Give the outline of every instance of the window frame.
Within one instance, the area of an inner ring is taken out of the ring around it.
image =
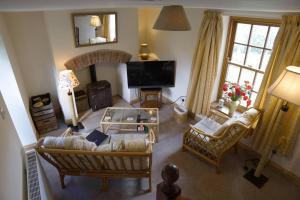
[[[255,18],[243,17],[231,16],[229,22],[227,36],[225,49],[223,59],[221,74],[218,91],[218,96],[217,94],[218,99],[222,98],[222,94],[223,92],[222,88],[225,81],[229,63],[230,64],[229,60],[231,60],[232,56],[233,49],[235,36],[238,22],[239,23],[245,23],[243,24],[259,25],[276,26],[280,27],[281,23],[281,19],[271,19]],[[244,110],[245,108],[243,106],[239,106],[239,110],[240,109]],[[260,69],[252,69],[250,70],[256,71],[260,71]],[[247,66],[238,66],[247,69]]]

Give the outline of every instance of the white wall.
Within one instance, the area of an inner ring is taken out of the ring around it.
[[[32,96],[50,92],[49,93],[56,99],[57,95],[55,83],[54,69],[54,63],[51,50],[46,28],[44,20],[44,16],[42,12],[15,12],[13,13],[5,13],[4,16],[7,26],[9,34],[12,39],[12,43],[14,47],[16,56],[17,57],[21,73],[28,96]]]
[[[75,17],[75,27],[78,27],[79,29],[79,43],[82,44],[89,44],[89,39],[95,37],[95,27],[92,27],[90,24],[91,19],[91,15],[87,15],[89,16],[81,16]]]
[[[132,100],[131,97],[130,90],[128,89],[127,78],[127,68],[126,64],[120,64],[117,69],[117,73],[118,81],[117,80],[118,88],[118,93],[125,101],[130,102]]]
[[[189,21],[191,26],[191,31],[160,31],[152,29],[154,23],[161,9],[153,8],[144,8],[139,11],[140,22],[139,20],[140,28],[139,27],[140,35],[140,42],[148,43],[150,51],[158,55],[161,60],[176,60],[176,71],[175,88],[167,88],[163,90],[163,95],[172,100],[172,101],[176,100],[180,96],[185,96],[187,92],[188,85],[192,62],[197,41],[199,29],[202,19],[203,13],[203,9],[197,8],[186,8],[185,10]]]
[[[0,175],[1,179],[0,184],[0,199],[5,200],[21,200],[26,198],[24,190],[25,182],[26,177],[24,172],[25,168],[23,147],[19,139],[15,128],[13,124],[4,101],[0,91],[0,110],[4,110],[2,111],[5,112],[2,119],[2,115],[0,115],[0,128],[1,126],[0,137],[2,138],[0,141],[0,158],[1,162],[0,167]]]
[[[28,107],[29,104],[27,91],[25,89],[24,84],[20,70],[20,66],[15,55],[13,46],[7,30],[5,22],[1,13],[0,15],[0,90],[2,94],[8,108],[10,114],[13,120],[13,122],[21,141],[24,146],[34,143],[36,140],[35,133],[35,129],[31,119]]]
[[[98,45],[86,47],[75,48],[74,43],[74,39],[72,27],[71,14],[77,12],[75,13],[83,12],[85,13],[90,11],[85,10],[63,11],[48,11],[44,13],[47,26],[48,32],[49,37],[55,62],[56,68],[58,72],[65,69],[64,63],[75,56],[88,52],[100,49],[113,49],[122,50],[127,52],[133,55],[132,61],[137,58],[138,50],[138,16],[136,8],[116,8],[112,9],[97,9],[97,12],[117,12],[118,43]],[[65,121],[70,120],[70,111],[67,102],[66,92],[59,92],[59,97],[65,117]],[[115,71],[111,72],[115,74]],[[84,82],[86,80],[81,80]]]

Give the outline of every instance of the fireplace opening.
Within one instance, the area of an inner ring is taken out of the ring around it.
[[[87,86],[87,92],[89,105],[92,109],[92,111],[96,111],[102,108],[112,106],[112,96],[111,85],[107,80],[103,80],[97,81],[96,68],[95,64],[89,65],[91,84],[90,82]]]

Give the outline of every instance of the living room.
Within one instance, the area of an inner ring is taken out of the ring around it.
[[[26,175],[25,153],[19,153],[33,148],[39,139],[45,136],[58,136],[67,129],[67,125],[73,123],[73,118],[82,123],[85,128],[79,132],[93,131],[98,126],[106,108],[102,108],[94,112],[90,109],[80,112],[80,106],[76,104],[74,95],[71,102],[66,90],[60,89],[59,74],[68,68],[66,62],[87,54],[104,50],[121,51],[131,55],[130,61],[144,62],[140,57],[141,44],[147,44],[147,51],[151,53],[149,60],[175,61],[174,86],[162,88],[162,102],[157,119],[160,123],[157,138],[153,145],[152,178],[152,192],[147,192],[148,180],[144,178],[139,181],[135,179],[110,179],[108,191],[102,191],[103,182],[100,177],[80,177],[66,176],[65,181],[66,189],[61,189],[59,175],[55,168],[44,159],[38,155],[43,184],[49,199],[60,199],[156,199],[156,185],[163,181],[160,174],[164,166],[169,163],[176,164],[181,174],[177,183],[181,188],[181,194],[188,199],[281,199],[289,195],[291,199],[298,199],[300,195],[299,190],[300,139],[299,134],[299,112],[295,102],[285,98],[290,108],[284,117],[276,115],[263,121],[262,129],[267,130],[266,124],[275,124],[276,119],[281,117],[286,126],[276,127],[281,130],[288,130],[283,135],[289,145],[285,150],[275,147],[275,142],[270,140],[273,131],[268,130],[271,136],[255,137],[256,131],[246,139],[240,139],[237,155],[232,150],[226,153],[220,164],[221,173],[215,173],[214,167],[189,151],[181,151],[184,141],[184,135],[190,124],[195,124],[211,103],[228,107],[228,102],[221,101],[224,88],[222,84],[230,82],[226,72],[228,62],[227,57],[232,57],[233,66],[241,67],[245,65],[233,63],[241,61],[228,53],[235,43],[232,31],[241,23],[254,23],[251,27],[263,24],[267,29],[261,55],[273,50],[267,47],[267,35],[278,27],[277,31],[282,28],[283,16],[290,15],[299,22],[300,3],[294,0],[286,1],[278,0],[276,4],[258,1],[254,2],[239,0],[228,2],[213,1],[205,2],[188,1],[174,2],[183,6],[190,28],[185,31],[165,31],[152,28],[164,6],[175,4],[171,1],[93,1],[73,4],[68,1],[57,3],[45,2],[41,4],[33,0],[25,4],[17,0],[12,2],[4,1],[0,3],[0,32],[1,64],[0,68],[1,114],[5,140],[1,142],[1,158],[5,159],[5,165],[1,163],[1,175],[12,181],[8,183],[1,182],[1,199],[26,199],[27,193],[25,189]],[[82,14],[105,13],[116,13],[116,40],[99,45],[90,45],[76,46],[73,16],[78,13]],[[127,88],[126,63],[103,63],[99,61],[96,65],[97,80],[106,80],[110,83],[113,100],[113,107],[139,108],[140,88]],[[210,76],[207,72],[197,73],[197,63],[206,62],[202,59],[200,38],[208,10],[216,11],[220,17],[218,23],[214,28],[222,31],[217,35],[219,43],[209,48],[216,47],[213,72]],[[30,110],[30,97],[49,93],[58,122],[58,129],[46,134],[41,134],[37,131]],[[257,95],[265,88],[269,88],[285,68],[290,65],[299,66],[299,27],[293,34],[294,45],[289,50],[290,58],[285,60],[286,66],[273,76],[259,85],[251,84],[253,97]],[[250,181],[243,177],[248,170],[243,169],[246,165],[250,168],[261,168],[261,173],[270,179],[259,189]],[[81,70],[73,70],[80,84],[73,91],[85,90],[90,79],[88,67]],[[196,116],[194,120],[191,116],[187,121],[174,111],[174,105],[187,110]],[[256,80],[260,72],[273,73],[268,70],[255,70],[254,78],[249,73],[245,80]],[[259,155],[253,152],[262,146],[267,146],[275,153],[267,154],[261,150]],[[249,106],[265,110],[264,103],[253,100]],[[201,102],[206,102],[206,109],[195,109],[195,103],[203,106]],[[269,56],[275,66],[279,65],[277,56]],[[263,65],[265,56],[252,58]],[[281,58],[285,56],[285,51],[280,49],[288,48],[283,45],[279,49]],[[201,101],[195,95],[199,89],[203,93]],[[193,85],[201,85],[203,79],[208,90]],[[247,49],[255,47],[249,39]],[[242,101],[241,107],[246,107],[247,100]],[[232,73],[231,78],[244,75]],[[74,112],[70,105],[72,100],[75,105]],[[251,146],[254,139],[258,146]],[[13,165],[18,166],[15,170],[9,168]],[[269,161],[271,156],[271,161],[266,165],[263,160]],[[210,78],[214,83],[208,84]],[[279,102],[275,110],[279,110]],[[14,190],[8,189],[17,186]]]

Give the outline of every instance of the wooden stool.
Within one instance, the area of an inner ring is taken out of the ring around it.
[[[149,108],[160,108],[162,100],[162,92],[161,88],[156,88],[158,89],[141,89],[140,92],[140,107]],[[152,97],[154,99],[151,99]],[[149,98],[150,96],[151,98]]]

